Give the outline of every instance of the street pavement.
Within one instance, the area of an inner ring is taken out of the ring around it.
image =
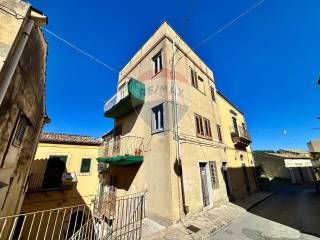
[[[307,187],[287,186],[283,186],[273,195],[254,207],[244,214],[230,223],[226,228],[203,239],[224,240],[293,240],[302,239],[300,240],[320,239],[320,198],[315,191],[314,188]]]

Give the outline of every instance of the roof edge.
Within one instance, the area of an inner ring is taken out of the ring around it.
[[[217,93],[226,101],[231,105],[238,111],[243,115],[245,114],[239,109],[241,108],[239,108],[230,100],[224,95],[221,91],[217,90]]]

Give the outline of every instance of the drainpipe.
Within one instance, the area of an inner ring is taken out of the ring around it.
[[[1,105],[5,95],[15,71],[26,44],[32,29],[34,25],[34,21],[30,19],[29,18],[24,28],[22,38],[13,54],[12,58],[2,80],[0,82],[0,105]]]
[[[179,124],[179,120],[178,115],[179,117],[179,112],[177,100],[177,92],[176,79],[175,64],[176,66],[175,57],[175,52],[176,54],[175,47],[175,43],[173,38],[172,43],[173,56],[172,67],[173,88],[173,92],[174,114],[174,121],[176,144],[176,161],[179,168],[180,177],[181,193],[182,197],[183,211],[186,215],[189,211],[187,204],[186,206],[184,184],[182,166],[182,162],[180,150],[180,145]]]

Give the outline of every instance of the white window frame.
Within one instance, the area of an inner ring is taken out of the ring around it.
[[[153,58],[152,56],[153,66],[153,74],[155,75],[162,71],[163,67],[163,60],[162,51],[160,50]]]
[[[152,133],[154,133],[163,132],[164,130],[165,120],[164,122],[165,117],[164,110],[164,104],[162,103],[156,106],[151,109],[152,111],[152,119],[151,123],[152,127]],[[161,109],[162,111],[162,127],[161,124],[161,111],[157,109]],[[158,122],[156,118],[156,116],[158,118]],[[155,125],[158,123],[158,126]],[[157,112],[154,111],[157,110]]]

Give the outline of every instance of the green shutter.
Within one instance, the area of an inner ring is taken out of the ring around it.
[[[90,158],[83,158],[81,162],[81,166],[80,171],[81,173],[90,172],[91,160]]]

